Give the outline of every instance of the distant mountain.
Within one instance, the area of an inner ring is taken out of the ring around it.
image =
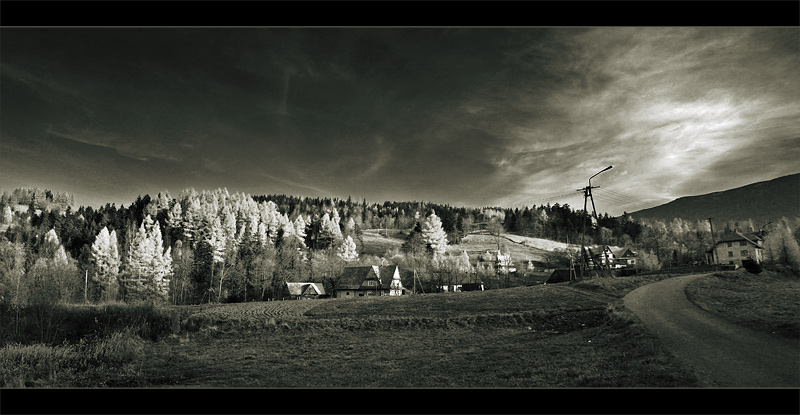
[[[721,225],[726,222],[743,221],[751,218],[756,226],[760,226],[770,221],[774,221],[784,216],[788,218],[795,218],[800,216],[800,173],[728,190],[703,195],[683,197],[662,205],[630,213],[634,219],[646,219],[668,221],[678,217],[691,221],[702,220],[713,217],[713,222]]]

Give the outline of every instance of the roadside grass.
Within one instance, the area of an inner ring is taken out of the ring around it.
[[[742,270],[715,273],[711,276],[692,282],[686,289],[688,298],[703,309],[721,316],[737,324],[778,336],[796,340],[800,339],[800,279],[794,276],[766,270],[756,275]]]

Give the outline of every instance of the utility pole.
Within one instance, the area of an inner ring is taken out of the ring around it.
[[[609,166],[590,177],[588,181],[588,186],[582,189],[578,189],[577,191],[584,191],[583,228],[581,243],[581,255],[580,276],[581,280],[585,276],[583,275],[584,267],[588,267],[588,259],[585,252],[585,242],[586,224],[587,202],[590,197],[592,201],[593,211],[593,216],[597,221],[597,216],[595,206],[591,192],[592,187],[591,183],[591,179],[604,172],[612,168],[614,166]]]
[[[715,266],[717,262],[716,247],[715,237],[714,234],[712,221],[713,217],[709,217],[708,220],[710,225],[712,241],[712,266]]]
[[[88,270],[89,269],[85,270],[85,286],[84,295],[85,303],[88,303]]]

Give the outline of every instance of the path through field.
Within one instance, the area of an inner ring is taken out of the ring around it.
[[[638,316],[645,325],[649,326],[673,354],[692,368],[701,382],[710,387],[800,387],[800,344],[796,341],[775,337],[740,326],[700,309],[686,298],[685,289],[690,282],[710,274],[701,274],[672,278],[643,286],[624,296],[624,304]]]

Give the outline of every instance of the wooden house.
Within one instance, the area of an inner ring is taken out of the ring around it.
[[[284,293],[283,298],[288,299],[314,299],[326,297],[325,290],[322,283],[300,282],[287,282],[284,287]]]
[[[345,267],[341,277],[336,284],[335,289],[335,294],[336,298],[355,298],[373,296],[393,296],[406,295],[406,290],[401,283],[399,268],[396,266],[364,266],[362,267]]]
[[[618,250],[615,256],[615,264],[616,268],[636,268],[636,252],[628,248],[623,248]]]

